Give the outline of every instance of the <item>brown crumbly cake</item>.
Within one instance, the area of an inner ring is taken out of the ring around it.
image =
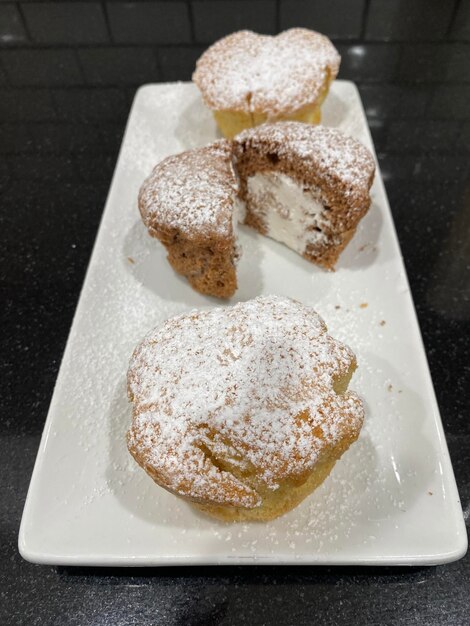
[[[370,206],[369,192],[373,179],[375,168],[373,157],[363,145],[335,129],[318,126],[309,126],[294,122],[267,124],[245,131],[235,138],[233,148],[241,187],[240,194],[246,205],[246,222],[260,232],[286,244],[310,261],[332,270],[341,252],[353,236],[359,222]]]
[[[230,138],[244,129],[267,122],[287,119],[312,123],[320,123],[320,107],[328,92],[329,87],[339,71],[340,57],[330,40],[325,35],[303,28],[293,28],[273,37],[262,35],[249,31],[239,31],[220,40],[210,47],[198,61],[192,78],[200,90],[205,103],[212,110],[217,123],[224,136]]]
[[[237,290],[236,265],[239,255],[236,228],[238,221],[242,221],[293,249],[310,261],[332,270],[339,255],[353,235],[359,221],[368,210],[370,203],[369,191],[375,170],[373,157],[363,145],[337,130],[294,122],[277,122],[245,131],[230,142],[224,141],[167,158],[155,168],[142,187],[139,196],[139,206],[143,220],[152,235],[160,240],[167,248],[169,261],[175,270],[187,277],[194,289],[202,293],[220,297],[230,297]]]
[[[223,140],[206,147],[192,150],[167,158],[156,166],[141,188],[138,202],[141,216],[151,235],[159,239],[167,249],[169,262],[176,271],[186,277],[194,289],[202,293],[220,297],[228,297],[234,293],[237,287],[236,268],[238,253],[235,230],[236,222],[238,181],[232,166],[231,144]]]
[[[160,486],[192,503],[207,514],[226,521],[269,520],[285,513],[296,506],[326,478],[336,462],[357,438],[363,424],[364,410],[360,398],[347,388],[356,366],[355,356],[349,348],[328,335],[326,325],[314,310],[290,299],[266,295],[231,307],[199,312],[195,311],[172,318],[146,336],[133,353],[128,373],[128,388],[133,407],[132,424],[128,434],[128,448],[135,460]]]

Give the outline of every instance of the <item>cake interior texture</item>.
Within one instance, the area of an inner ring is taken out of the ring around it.
[[[168,261],[176,272],[186,277],[191,286],[200,293],[221,298],[229,298],[237,290],[237,282],[236,267],[242,252],[238,239],[238,223],[244,219],[245,213],[245,204],[234,194],[229,209],[232,215],[232,231],[221,237],[215,237],[211,239],[202,238],[198,240],[193,238],[189,239],[179,234],[173,234],[170,238],[166,239],[159,234],[154,235],[165,245],[168,255]]]
[[[261,233],[282,243],[308,260],[329,270],[333,269],[341,253],[352,237],[360,220],[369,208],[370,198],[362,198],[352,212],[345,194],[335,183],[334,176],[330,182],[314,168],[306,167],[301,158],[275,150],[270,151],[269,145],[251,146],[241,140],[236,148],[237,168],[240,181],[240,195],[246,206],[245,223]]]
[[[336,246],[337,238],[328,233],[329,227],[328,214],[330,209],[325,209],[319,188],[306,185],[285,173],[273,170],[261,173],[257,172],[247,178],[245,192],[245,197],[247,208],[247,223],[254,227],[262,233],[284,244],[291,249],[310,260],[321,263],[325,247]]]
[[[199,245],[181,239],[167,243],[163,242],[166,247],[168,255],[168,261],[176,272],[186,277],[193,288],[200,293],[221,298],[228,298],[237,290],[236,263],[236,243],[232,240],[228,239],[223,242],[216,242],[212,244],[204,242]]]

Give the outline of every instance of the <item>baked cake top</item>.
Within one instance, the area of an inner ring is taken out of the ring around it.
[[[204,100],[211,109],[222,110],[233,110],[249,114],[265,112],[270,120],[293,112],[308,105],[314,105],[319,100],[328,78],[335,78],[339,70],[340,56],[330,40],[325,35],[303,28],[293,28],[275,36],[262,35],[246,30],[234,33],[216,42],[198,60],[193,79],[201,91]]]
[[[349,348],[328,335],[326,325],[314,310],[288,298],[265,296],[232,307],[186,313],[170,319],[147,335],[134,352],[128,374],[128,390],[134,404],[132,425],[128,434],[128,443],[131,453],[159,484],[176,493],[196,500],[252,508],[261,504],[261,497],[245,473],[255,474],[263,487],[275,490],[283,478],[300,478],[313,467],[322,454],[343,440],[356,437],[361,427],[364,413],[361,399],[353,392],[338,393],[334,384],[355,367],[355,356]]]
[[[157,230],[160,238],[165,237],[171,238],[183,233],[186,239],[202,239],[206,240],[233,237],[233,207],[237,197],[238,183],[232,164],[232,153],[230,141],[222,140],[205,147],[191,150],[166,158],[155,167],[140,189],[139,198],[139,208],[144,222],[150,231]]]
[[[341,195],[350,207],[361,206],[369,203],[369,191],[375,171],[374,158],[368,149],[355,139],[336,129],[289,121],[261,125],[244,131],[234,138],[234,150],[235,158],[243,158],[243,154],[249,150],[250,158],[257,154],[273,163],[283,162],[289,166],[289,174],[300,180],[321,186],[326,186],[333,190],[336,195]]]

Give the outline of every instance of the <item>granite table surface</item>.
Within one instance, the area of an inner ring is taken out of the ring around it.
[[[205,47],[223,34],[245,27],[271,34],[297,24],[318,29],[331,37],[343,56],[340,78],[354,80],[360,89],[382,170],[415,303],[468,528],[470,506],[470,124],[470,1],[326,0],[311,3],[294,0],[201,0],[192,2],[0,2],[0,314],[1,318],[0,469],[0,624],[112,624],[224,625],[233,624],[394,624],[462,625],[470,623],[470,557],[438,567],[389,568],[271,567],[256,566],[131,569],[68,568],[33,565],[23,560],[17,550],[19,523],[51,395],[111,179],[130,106],[137,86],[154,81],[189,80],[195,61]]]

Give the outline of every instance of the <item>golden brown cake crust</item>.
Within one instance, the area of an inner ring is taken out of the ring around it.
[[[323,321],[313,309],[286,298],[266,296],[231,307],[179,315],[148,334],[133,354],[128,373],[129,395],[133,402],[133,420],[128,435],[129,451],[159,485],[178,495],[207,507],[226,507],[233,518],[240,518],[240,510],[261,510],[278,495],[282,496],[277,508],[265,512],[265,518],[279,515],[288,504],[290,509],[324,478],[336,460],[358,436],[364,416],[362,402],[355,393],[345,390],[355,365],[355,356],[348,347],[330,337]],[[320,474],[313,478],[316,467]]]
[[[305,250],[304,257],[329,269],[334,267],[339,255],[352,237],[359,222],[371,205],[369,192],[375,172],[375,162],[370,152],[356,140],[335,129],[308,125],[297,122],[278,122],[273,124],[266,124],[241,132],[234,140],[233,149],[241,184],[241,197],[247,201],[246,222],[265,235],[267,231],[262,221],[250,209],[250,203],[247,194],[247,179],[258,173],[276,172],[287,175],[296,181],[325,207],[321,217],[321,238]]]
[[[231,145],[229,141],[222,140],[201,148],[197,148],[167,157],[157,165],[141,187],[139,194],[139,208],[144,222],[149,229],[153,228],[170,239],[175,235],[202,240],[209,242],[220,237],[230,237],[232,233],[232,209],[233,201],[238,189],[236,176],[233,170]]]
[[[262,35],[246,30],[234,33],[216,42],[198,60],[193,77],[207,106],[216,111],[231,111],[254,116],[265,113],[267,121],[289,116],[306,107],[319,105],[329,84],[336,76],[339,70],[340,56],[329,39],[319,33],[303,28],[293,28],[274,37]]]
[[[237,284],[235,266],[238,255],[233,220],[234,204],[237,200],[238,183],[232,164],[231,144],[224,140],[206,147],[192,150],[168,157],[157,165],[141,187],[138,202],[141,216],[151,235],[159,239],[165,246],[168,252],[168,259],[175,271],[187,277],[193,287],[202,293],[222,297],[229,297],[235,292]]]

